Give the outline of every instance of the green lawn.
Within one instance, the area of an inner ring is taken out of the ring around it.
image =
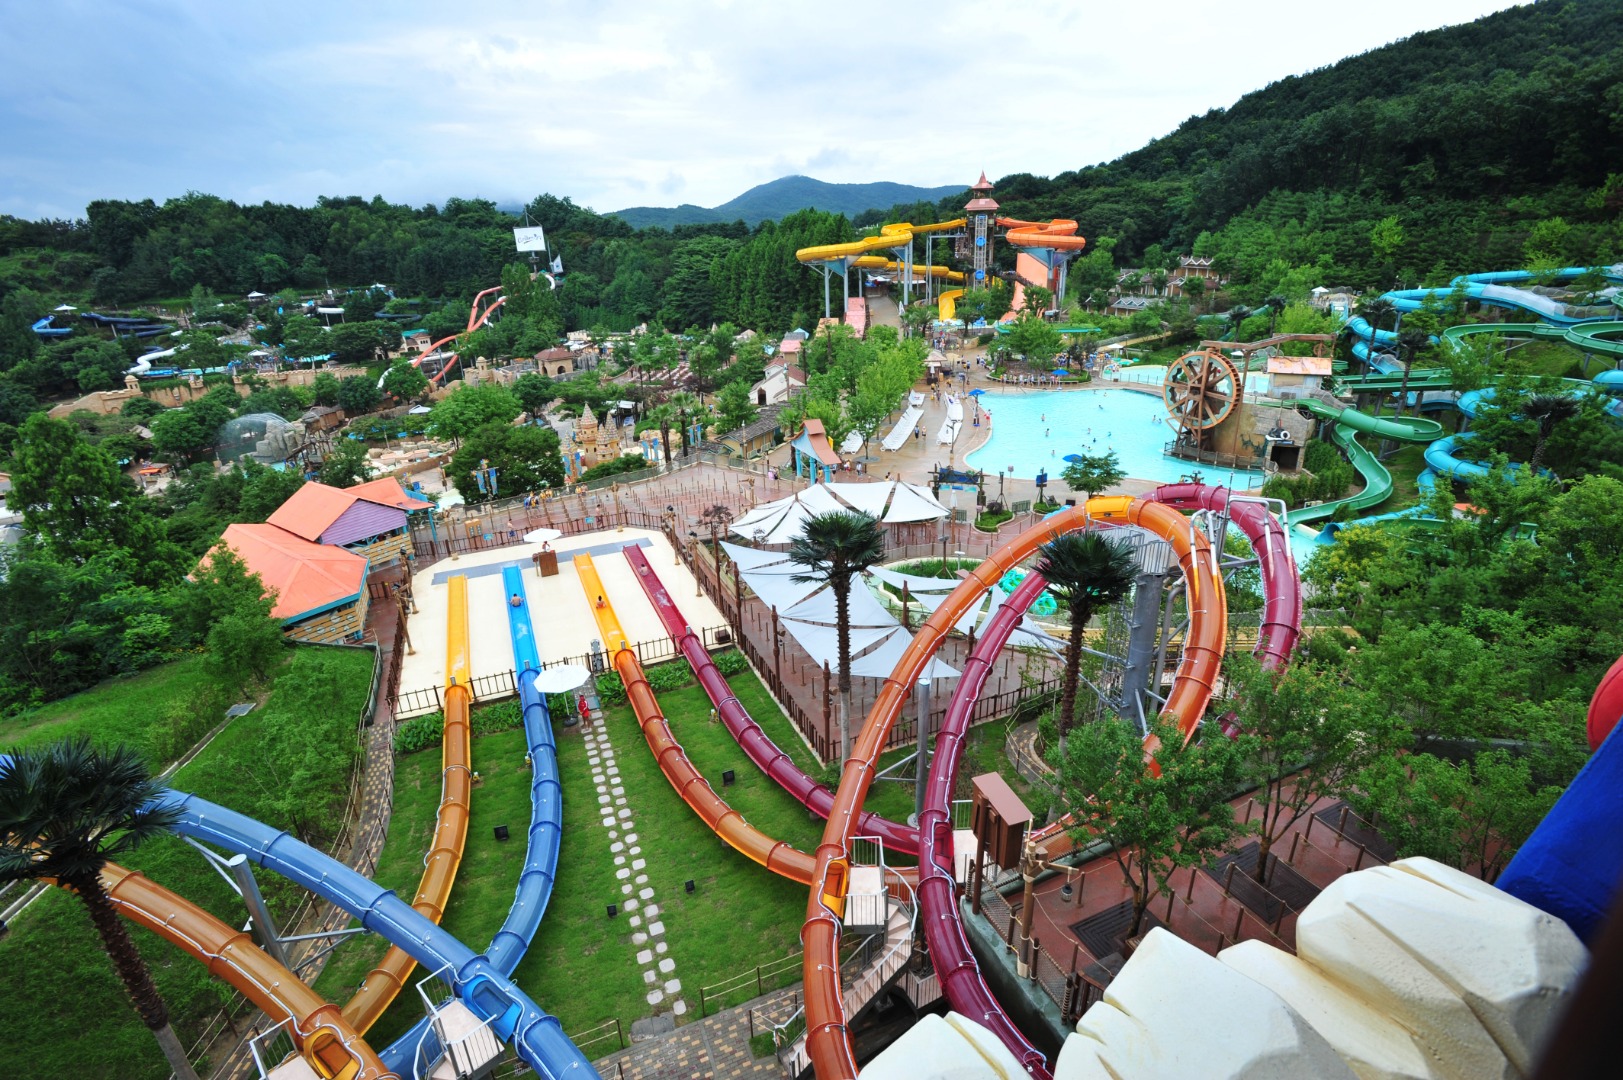
[[[1424,447],[1420,445],[1404,444],[1389,458],[1382,461],[1391,474],[1393,485],[1392,494],[1381,503],[1360,513],[1367,514],[1386,513],[1412,506],[1420,500],[1417,477],[1426,467],[1424,456]]]
[[[235,722],[172,779],[172,787],[201,795],[282,828],[292,828],[301,816],[309,828],[330,829],[349,785],[355,725],[371,682],[373,655],[369,650],[296,649],[262,708]],[[155,1043],[133,1013],[79,902],[53,889],[17,918],[0,944],[0,966],[7,974],[0,996],[0,1029],[31,1032],[29,1040],[0,1040],[0,1076],[61,1076],[160,1080],[168,1074]],[[163,669],[107,684],[54,705],[57,732],[84,730],[99,738],[137,730],[166,686],[187,686],[192,661],[166,682]],[[174,947],[138,929],[133,936],[151,967],[184,1044],[191,1045],[205,1020],[229,998],[231,990]],[[244,908],[219,875],[179,838],[163,837],[135,852],[126,863],[231,924],[242,924]],[[277,730],[296,730],[309,746],[329,748],[303,761],[312,770],[295,782],[274,777],[275,755],[267,751]],[[285,918],[303,892],[263,872],[259,882],[274,913]],[[124,698],[122,709],[106,699],[110,689]],[[129,693],[131,686],[145,686],[144,694]],[[304,798],[288,800],[289,792],[304,793]],[[75,706],[88,697],[90,707]]]
[[[161,726],[154,723],[154,709],[180,703],[200,709],[211,708],[217,716],[231,703],[219,681],[207,671],[205,656],[194,655],[129,676],[107,680],[85,691],[16,716],[0,719],[0,746],[23,748],[86,733],[99,743],[126,743],[140,750],[151,768],[157,769],[169,763],[162,756]]]
[[[658,769],[628,707],[611,708],[605,718],[649,877],[690,1017],[699,1014],[699,989],[796,950],[807,894],[803,886],[781,879],[723,845],[678,797]],[[618,1017],[625,1025],[650,1013],[636,945],[626,912],[609,920],[605,905],[623,901],[606,831],[601,825],[584,740],[558,725],[560,769],[564,795],[564,840],[554,893],[539,933],[514,978],[542,1007],[558,1014],[568,1032],[576,1034]],[[529,807],[522,732],[515,730],[474,739],[472,759],[484,782],[475,790],[466,852],[444,925],[470,948],[484,949],[504,918],[516,885]],[[817,845],[824,825],[751,765],[723,725],[709,721],[710,703],[695,683],[660,695],[661,705],[693,763],[752,824],[809,852]],[[393,822],[375,879],[407,896],[418,878],[439,795],[439,751],[433,748],[397,760]],[[817,774],[814,758],[759,680],[748,672],[730,680],[742,703],[799,766]],[[385,949],[381,940],[362,938],[344,945],[318,981],[317,989],[335,1000],[344,1000]],[[422,1013],[416,994],[394,1006],[368,1037],[385,1046]],[[911,785],[879,782],[870,794],[869,807],[903,819],[912,809]],[[507,824],[514,838],[502,844],[491,836],[493,824]],[[594,1057],[616,1050],[612,1041],[586,1047]],[[722,770],[735,770],[735,784],[722,787]],[[692,878],[697,891],[688,896],[683,883]]]

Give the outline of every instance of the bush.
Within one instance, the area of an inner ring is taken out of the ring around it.
[[[472,710],[470,718],[470,731],[472,736],[480,736],[520,728],[523,722],[521,699],[514,697]]]
[[[576,713],[578,708],[575,695],[571,693],[557,693],[547,695],[546,702],[551,719],[555,722],[565,722],[568,718]]]
[[[608,671],[596,677],[596,684],[598,695],[603,706],[610,707],[624,703],[627,699],[625,688],[622,680],[618,673],[613,671]]]
[[[714,662],[718,670],[725,676],[733,676],[742,674],[749,669],[749,662],[743,653],[735,649],[731,649],[714,657]]]
[[[640,454],[623,454],[621,457],[598,463],[585,470],[579,478],[581,482],[590,482],[630,472],[644,470],[654,466]]]
[[[207,634],[206,643],[211,665],[222,678],[243,687],[252,680],[262,680],[276,661],[281,658],[286,644],[280,623],[273,619],[249,613],[232,613],[221,618]]]
[[[645,673],[650,689],[658,693],[678,690],[688,685],[693,679],[692,669],[686,660],[678,660],[670,663],[661,664],[646,670]]]
[[[440,745],[443,733],[444,717],[442,712],[436,712],[412,718],[401,723],[397,727],[394,739],[394,750],[397,755],[406,755]]]

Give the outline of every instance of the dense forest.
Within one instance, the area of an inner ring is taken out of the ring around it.
[[[1609,257],[1622,237],[1623,181],[1608,153],[1623,141],[1623,0],[1533,4],[1412,38],[1273,85],[1183,124],[1177,131],[1115,161],[1044,179],[1019,172],[999,179],[995,193],[1007,214],[1030,218],[1071,217],[1096,244],[1096,258],[1071,279],[1077,286],[1164,252],[1189,252],[1221,258],[1242,300],[1326,282],[1366,287],[1435,280],[1460,271],[1514,267],[1532,258],[1585,262]],[[238,204],[196,192],[164,202],[97,200],[82,221],[0,219],[0,294],[35,294],[7,311],[10,329],[44,299],[119,305],[185,295],[199,284],[221,295],[388,284],[400,295],[461,300],[496,282],[511,253],[511,227],[522,220],[485,200],[461,199],[415,208],[352,196],[323,198],[313,207]],[[817,276],[794,262],[795,247],[853,236],[853,224],[841,216],[809,210],[751,228],[742,222],[638,230],[558,196],[541,195],[524,208],[530,221],[543,225],[567,272],[559,295],[567,328],[625,328],[655,318],[674,329],[725,321],[773,332],[815,316],[822,304]],[[894,215],[930,220],[954,213],[962,198],[895,207]],[[6,368],[16,363],[14,333],[0,338]],[[871,225],[885,215],[870,213],[854,224]]]

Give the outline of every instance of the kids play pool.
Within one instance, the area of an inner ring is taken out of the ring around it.
[[[1175,436],[1176,427],[1169,425],[1160,398],[1119,388],[1084,391],[987,393],[978,398],[982,411],[993,414],[990,441],[966,457],[968,467],[1007,474],[1012,464],[1014,477],[1031,478],[1045,469],[1056,481],[1068,454],[1100,454],[1113,449],[1128,477],[1159,482],[1175,482],[1197,470],[1206,482],[1243,490],[1260,485],[1265,477],[1261,471],[1230,470],[1167,456],[1162,450]]]

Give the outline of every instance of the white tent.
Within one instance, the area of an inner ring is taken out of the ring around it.
[[[911,639],[911,635],[899,627],[882,640],[878,647],[863,655],[852,657],[852,675],[857,677],[888,678],[901,658]],[[932,680],[957,677],[960,671],[933,657],[926,666],[923,676]]]
[[[831,511],[855,511],[867,514],[887,524],[942,519],[950,512],[924,488],[904,481],[883,481],[876,483],[846,482],[814,485],[792,495],[758,507],[732,522],[729,529],[732,534],[768,544],[787,543],[799,533],[807,518]]]

